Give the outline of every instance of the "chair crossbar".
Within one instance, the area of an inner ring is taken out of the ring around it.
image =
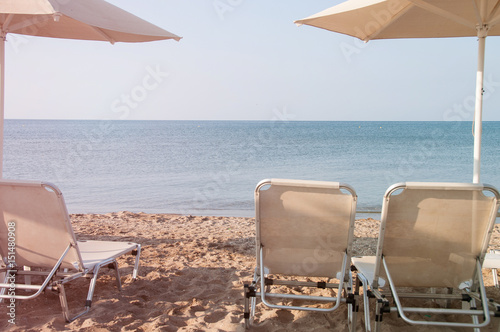
[[[441,300],[464,300],[464,296],[461,294],[447,294],[417,293],[402,293],[398,292],[400,298],[426,299]],[[382,296],[392,296],[392,293],[389,291],[383,291],[378,293]]]
[[[338,283],[315,282],[308,282],[283,280],[279,280],[266,278],[266,282],[265,280],[266,285],[285,285],[302,287],[306,287],[327,288],[338,288],[340,284]]]
[[[52,278],[56,273],[68,252],[72,248],[72,244],[69,244],[55,265],[47,276],[42,284],[37,288],[35,288],[36,292],[30,295],[20,295],[16,294],[14,295],[10,295],[0,294],[0,299],[31,299],[36,297],[41,294],[41,293],[48,285],[52,279]],[[10,288],[11,284],[1,284],[0,288]],[[7,272],[17,273],[17,271],[11,270],[7,270]],[[7,274],[6,279],[9,278]],[[2,285],[7,285],[3,287]]]
[[[334,303],[338,301],[338,297],[316,296],[308,296],[302,295],[288,294],[284,294],[270,293],[266,292],[265,295],[266,297],[270,297],[288,299],[295,299],[306,300],[315,301],[334,302]],[[257,292],[255,293],[258,297],[262,295],[262,292]],[[340,302],[344,302],[348,301],[344,298],[340,298]],[[289,308],[289,306],[285,306],[283,307]],[[306,307],[300,307],[303,308],[308,308]],[[302,310],[306,310],[308,309],[304,309]]]
[[[18,289],[29,290],[37,290],[41,288],[42,286],[43,285],[38,285],[18,284],[12,284],[0,283],[0,288]],[[0,296],[0,298],[12,298],[12,296],[4,295],[5,296]],[[49,286],[46,286],[46,288],[51,288],[50,284]]]
[[[333,302],[336,304],[329,308],[314,308],[298,306],[288,305],[280,305],[269,303],[265,297],[278,297],[299,299],[306,300],[313,300],[312,296],[301,295],[285,294],[274,294],[263,291],[260,293],[262,302],[267,306],[271,308],[286,309],[302,310],[307,311],[311,311],[330,312],[336,310],[339,306],[341,302],[342,294],[342,289],[339,288],[336,297],[318,297],[323,301]],[[344,254],[342,266],[342,270],[341,275],[344,276],[346,271],[347,260],[347,256],[348,255]],[[260,284],[261,290],[266,289],[265,278],[261,278],[260,280],[261,286]],[[260,274],[261,276],[265,275],[264,264],[260,263]],[[260,262],[264,262],[263,255],[263,250],[261,246],[260,251]],[[281,295],[287,295],[284,297]]]
[[[476,271],[480,287],[482,306],[483,310],[468,310],[458,309],[436,308],[407,308],[402,306],[400,299],[387,265],[385,258],[382,256],[382,263],[387,276],[388,281],[392,290],[392,294],[397,311],[401,318],[408,323],[416,325],[452,326],[453,327],[467,327],[478,328],[483,327],[489,324],[490,320],[489,308],[482,277],[481,268],[481,264],[477,259],[476,264]],[[481,314],[484,318],[482,323],[473,322],[473,323],[428,321],[417,320],[411,319],[406,316],[406,312],[432,313],[437,314],[460,314],[476,316]]]
[[[427,308],[405,307],[400,307],[404,312],[413,313],[428,313],[454,315],[474,315],[481,316],[485,315],[485,310],[472,309],[468,310],[460,309],[436,308]],[[391,307],[390,310],[392,312],[399,312],[399,307]]]

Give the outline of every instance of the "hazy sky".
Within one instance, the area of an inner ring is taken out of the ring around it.
[[[307,26],[297,27],[293,22],[341,2],[328,0],[110,0],[108,1],[183,38],[179,43],[172,40],[132,44],[79,41],[9,35],[6,50],[6,118],[39,119],[216,120],[269,120],[279,118],[297,120],[472,120],[477,60],[477,38],[378,40],[365,44],[355,38]],[[500,39],[489,36],[486,43],[486,79],[483,120],[500,120]]]

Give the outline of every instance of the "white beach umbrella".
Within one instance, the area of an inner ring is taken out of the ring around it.
[[[474,123],[474,157],[473,182],[478,183],[480,178],[481,137],[482,131],[482,101],[484,68],[485,40],[487,35],[500,35],[500,0],[377,0],[350,0],[303,19],[294,22],[299,25],[303,24],[317,27],[332,31],[354,36],[366,42],[373,39],[422,38],[465,37],[478,37],[478,63],[476,85],[476,98]]]
[[[8,33],[57,38],[115,42],[143,42],[168,39],[180,40],[181,38],[142,19],[102,0],[0,0],[0,65],[0,177],[2,177],[3,163],[4,84],[5,68],[5,40]]]

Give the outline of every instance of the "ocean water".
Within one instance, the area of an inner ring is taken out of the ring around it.
[[[9,179],[40,180],[54,183],[62,190],[70,213],[102,213],[122,211],[224,216],[254,216],[253,191],[258,181],[268,178],[282,178],[339,181],[353,185],[358,195],[358,216],[377,216],[385,190],[392,184],[404,181],[472,182],[473,141],[471,122],[291,122],[269,121],[77,121],[55,120],[7,120],[5,126],[4,177]],[[500,187],[500,122],[485,122],[483,126],[483,139],[481,181]]]

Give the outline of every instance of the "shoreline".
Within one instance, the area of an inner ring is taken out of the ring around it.
[[[141,263],[137,282],[131,282],[132,256],[127,256],[118,260],[123,288],[122,293],[117,290],[113,271],[103,268],[97,283],[92,306],[89,313],[68,324],[64,322],[57,293],[45,292],[33,300],[19,301],[16,310],[16,325],[7,323],[5,306],[0,306],[0,329],[4,331],[58,331],[62,330],[103,331],[139,330],[146,331],[245,331],[243,324],[243,284],[251,281],[255,264],[255,223],[253,218],[241,217],[217,217],[171,214],[153,214],[122,211],[104,214],[70,214],[77,239],[132,241],[142,244]],[[329,314],[313,312],[280,310],[265,308],[261,304],[257,306],[256,323],[249,331],[345,331],[347,316],[346,307]],[[379,221],[372,219],[356,220],[355,228],[354,255],[374,255],[377,240]],[[76,280],[66,286],[70,309],[82,308],[88,288],[88,280]],[[453,329],[409,326],[393,315],[385,315],[382,331],[451,331]],[[500,301],[500,291],[492,285],[491,271],[484,270],[484,278],[489,296]],[[490,243],[490,249],[500,249],[500,226],[496,225]],[[492,318],[492,322],[482,331],[496,331],[500,322],[499,318]],[[362,323],[362,307],[358,316],[358,328]]]

